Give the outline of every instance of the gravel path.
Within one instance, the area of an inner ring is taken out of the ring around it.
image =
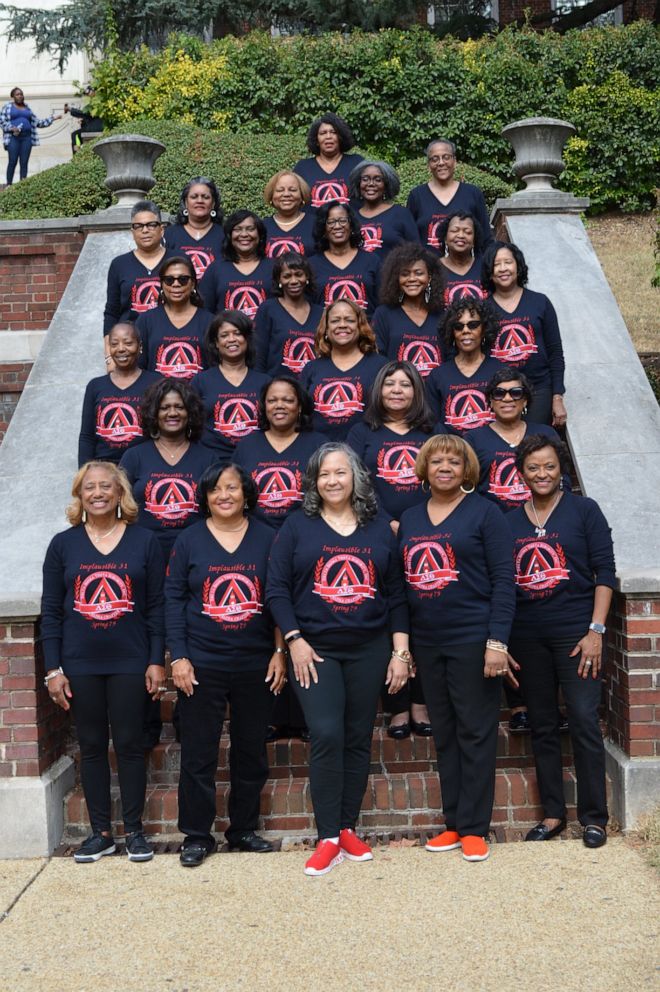
[[[145,865],[129,864],[124,857],[107,858],[95,865],[76,866],[71,859],[53,859],[39,875],[40,862],[0,862],[0,899],[11,902],[8,879],[14,872],[17,895],[31,874],[36,876],[0,925],[0,987],[15,992],[263,992],[379,992],[407,987],[413,992],[555,992],[639,992],[660,987],[660,895],[657,876],[621,838],[613,838],[603,850],[588,852],[579,841],[497,845],[486,863],[467,864],[458,853],[430,854],[419,848],[381,848],[371,864],[344,863],[324,878],[310,879],[301,873],[306,854],[295,852],[261,855],[215,855],[197,870],[183,870],[175,856],[162,856]]]

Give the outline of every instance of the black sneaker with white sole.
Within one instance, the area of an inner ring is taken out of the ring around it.
[[[148,861],[152,859],[154,855],[153,849],[146,839],[142,832],[138,831],[126,836],[126,852],[130,861]]]
[[[74,854],[74,860],[79,863],[84,863],[95,862],[105,855],[110,855],[114,853],[116,849],[114,841],[112,837],[107,837],[99,832],[95,832],[88,837]]]

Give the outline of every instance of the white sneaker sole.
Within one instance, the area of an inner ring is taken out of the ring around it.
[[[488,859],[490,855],[490,850],[486,854],[482,855],[470,855],[470,856],[463,854],[463,859],[470,862],[479,862],[484,861]]]
[[[78,852],[74,853],[74,860],[78,863],[91,863],[99,860],[104,856],[114,854],[116,849],[115,845],[114,844],[93,855],[83,855]]]
[[[440,853],[455,850],[462,847],[460,841],[454,843],[449,845],[445,845],[440,847],[432,845],[429,843],[425,844],[425,849],[434,853]]]
[[[343,857],[348,860],[355,862],[365,862],[373,860],[373,856],[372,852],[368,852],[362,855],[353,855],[342,849]]]
[[[344,854],[340,851],[325,869],[319,869],[311,868],[306,865],[304,869],[304,872],[307,876],[314,877],[325,875],[344,860]]]
[[[128,860],[135,862],[144,862],[152,860],[155,854],[152,852],[141,854],[132,854],[127,851]]]

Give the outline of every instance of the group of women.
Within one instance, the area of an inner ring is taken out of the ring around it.
[[[261,854],[273,846],[257,833],[260,793],[268,773],[266,740],[292,728],[310,741],[310,784],[319,840],[304,872],[323,875],[342,860],[370,861],[373,852],[355,833],[369,770],[371,738],[380,695],[392,738],[434,736],[447,830],[426,844],[435,853],[459,848],[468,862],[487,859],[501,690],[505,684],[514,730],[530,727],[544,815],[526,839],[547,840],[566,826],[557,699],[561,687],[573,743],[584,844],[599,848],[606,840],[604,755],[598,720],[604,627],[615,578],[610,530],[595,502],[571,493],[566,451],[554,428],[565,425],[562,338],[548,297],[527,289],[527,267],[518,246],[492,240],[481,192],[454,179],[455,147],[443,138],[428,145],[430,182],[412,191],[406,209],[395,204],[399,178],[389,165],[348,155],[353,137],[344,121],[327,113],[309,129],[310,158],[273,177],[265,189],[270,219],[239,209],[223,223],[219,192],[211,179],[197,177],[183,188],[177,223],[164,232],[157,206],[145,200],[135,206],[131,224],[136,248],[110,265],[105,332],[107,374],[88,383],[68,530],[54,537],[45,560],[42,624],[47,688],[55,702],[74,713],[92,833],[74,857],[91,862],[115,850],[110,819],[108,721],[116,750],[129,859],[146,861],[153,853],[143,831],[145,725],[159,734],[156,702],[167,687],[164,648],[175,689],[181,754],[179,809],[183,866],[198,866],[214,848],[215,774],[220,733],[230,705],[229,847]]]

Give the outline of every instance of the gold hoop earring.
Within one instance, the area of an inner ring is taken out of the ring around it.
[[[472,493],[475,491],[476,487],[474,483],[473,483],[471,488],[469,489],[465,488],[463,484],[461,484],[460,488],[461,492],[462,492],[467,495]]]

